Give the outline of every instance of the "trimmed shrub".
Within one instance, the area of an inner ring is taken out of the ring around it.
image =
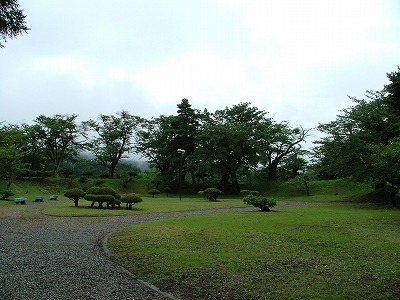
[[[87,193],[84,198],[88,201],[92,202],[91,206],[92,208],[97,201],[98,205],[98,208],[103,208],[103,203],[107,203],[107,208],[111,207],[113,208],[121,203],[119,200],[120,196],[115,190],[109,187],[96,187],[96,186],[88,189]]]
[[[218,196],[222,195],[223,193],[223,192],[216,188],[208,188],[206,189],[197,193],[200,195],[202,195],[210,201],[217,201]]]
[[[82,184],[87,184],[88,182],[88,177],[86,176],[83,176],[79,177],[79,182]]]
[[[83,198],[84,197],[86,193],[81,189],[77,188],[72,188],[74,189],[70,189],[66,191],[65,190],[64,196],[74,201],[75,208],[76,207],[78,207],[78,203],[79,199]]]
[[[157,194],[161,194],[161,192],[157,189],[150,189],[147,193],[153,196],[151,197],[154,198],[154,195]]]
[[[123,194],[120,199],[120,200],[122,203],[126,203],[126,209],[132,209],[132,206],[143,201],[139,194],[133,193],[129,193],[127,194]]]
[[[264,212],[270,212],[272,207],[276,206],[277,203],[275,199],[266,197],[264,196],[257,196],[253,194],[248,194],[243,198],[243,202],[249,205],[253,205],[255,207],[260,208],[260,210]]]

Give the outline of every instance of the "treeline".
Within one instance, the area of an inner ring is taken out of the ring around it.
[[[111,115],[100,115],[98,119],[76,123],[77,115],[37,116],[33,125],[23,124],[2,124],[0,131],[0,171],[2,178],[11,180],[20,174],[43,174],[44,171],[56,175],[64,174],[72,166],[79,165],[82,173],[89,172],[95,166],[100,166],[110,179],[115,177],[117,167],[121,165],[121,161],[131,153],[136,153],[146,158],[151,167],[158,170],[157,184],[163,186],[175,185],[181,180],[189,182],[196,192],[198,184],[209,184],[217,182],[224,184],[231,184],[234,191],[240,191],[239,182],[241,177],[258,172],[266,180],[275,180],[280,176],[294,176],[305,167],[306,163],[301,145],[310,130],[299,127],[293,128],[286,122],[277,123],[264,112],[248,103],[241,103],[212,113],[206,110],[201,111],[192,108],[188,100],[184,98],[177,106],[177,115],[161,116],[147,120],[124,111]],[[89,152],[92,159],[84,159],[79,154]]]
[[[77,115],[37,116],[33,125],[23,124],[2,124],[0,128],[0,173],[2,178],[13,179],[21,168],[36,171],[49,171],[53,174],[58,174],[67,167],[78,166],[82,172],[90,172],[90,166],[100,166],[108,178],[114,178],[122,159],[133,153],[143,156],[153,170],[158,170],[157,184],[160,188],[176,185],[183,181],[192,185],[193,191],[198,191],[198,185],[229,184],[235,192],[240,190],[240,184],[244,179],[261,181],[293,178],[299,174],[312,171],[314,177],[328,179],[347,177],[374,182],[377,189],[386,190],[394,204],[400,181],[400,71],[386,74],[390,82],[380,91],[368,91],[365,99],[351,98],[355,105],[341,111],[336,120],[326,124],[319,124],[318,128],[324,135],[310,152],[303,150],[302,145],[312,129],[291,126],[288,122],[275,122],[267,113],[247,103],[241,103],[212,112],[192,108],[187,98],[177,104],[177,114],[144,119],[124,111],[111,115],[100,115],[97,120],[90,120],[77,124]],[[90,152],[91,160],[83,160],[79,154]]]

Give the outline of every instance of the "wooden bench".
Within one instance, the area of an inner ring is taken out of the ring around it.
[[[44,197],[42,196],[35,196],[34,198],[34,202],[43,202]]]
[[[14,202],[17,204],[21,203],[19,204],[23,205],[21,204],[26,204],[27,198],[19,197],[18,198],[14,198]]]
[[[57,200],[58,198],[58,196],[56,195],[51,195],[50,198],[50,200]]]

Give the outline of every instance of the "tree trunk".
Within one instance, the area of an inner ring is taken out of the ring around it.
[[[310,186],[307,178],[306,177],[305,175],[304,178],[304,183],[306,190],[307,196],[310,196]]]
[[[227,184],[229,181],[229,173],[228,171],[224,171],[226,172],[222,173],[221,179],[219,183],[222,184]]]
[[[190,171],[191,176],[192,180],[192,187],[193,193],[196,193],[197,191],[197,183],[195,175],[193,171]]]
[[[277,174],[278,161],[276,160],[272,160],[270,164],[269,162],[268,169],[268,181],[272,181],[276,180]]]
[[[232,173],[231,175],[231,179],[234,192],[239,193],[240,191],[240,187],[238,182],[236,173]]]

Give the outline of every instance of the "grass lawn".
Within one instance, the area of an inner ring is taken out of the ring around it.
[[[112,256],[139,278],[151,283],[181,299],[400,299],[400,210],[369,204],[336,203],[322,206],[287,208],[271,213],[251,212],[229,213],[164,220],[133,226],[113,233],[108,241]]]
[[[211,209],[231,207],[244,207],[246,206],[241,199],[221,199],[216,202],[211,202],[203,198],[195,197],[191,198],[185,197],[180,200],[175,196],[164,197],[160,196],[150,197],[142,197],[143,202],[134,205],[132,210],[127,210],[124,203],[121,204],[121,208],[107,209],[99,209],[90,207],[91,202],[87,201],[83,199],[79,200],[79,208],[74,207],[73,201],[61,198],[61,200],[58,205],[53,205],[45,208],[42,212],[45,214],[55,216],[109,216],[133,214],[143,213],[162,212],[181,211],[194,210]]]

